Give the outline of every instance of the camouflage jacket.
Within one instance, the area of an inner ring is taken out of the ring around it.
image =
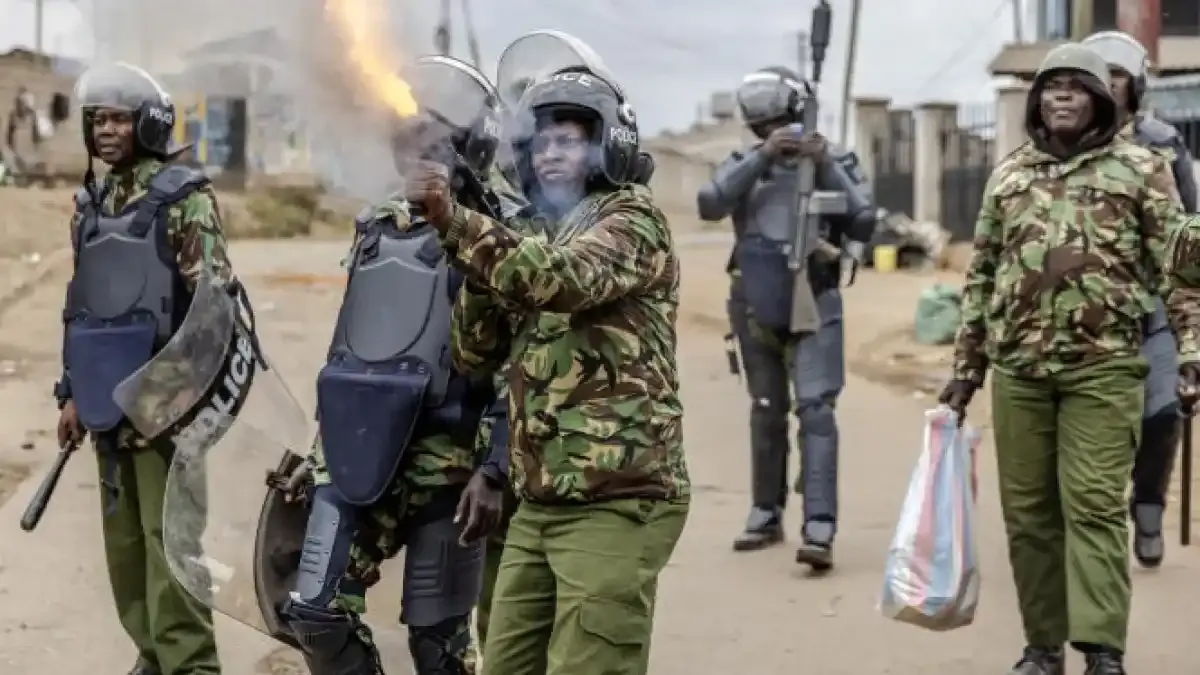
[[[541,503],[577,503],[629,497],[686,500],[691,494],[683,453],[681,405],[675,353],[679,264],[664,214],[653,205],[648,188],[637,186],[588,197],[566,218],[553,243],[518,233],[490,219],[458,206],[443,242],[470,280],[454,309],[453,354],[456,365],[465,372],[494,372],[509,363],[510,475],[518,497]]]
[[[955,342],[954,377],[981,383],[989,364],[1017,376],[1042,377],[1108,357],[1136,355],[1143,339],[1143,321],[1154,309],[1154,295],[1163,296],[1172,328],[1178,339],[1181,361],[1200,361],[1197,328],[1200,294],[1196,290],[1168,287],[1163,273],[1164,247],[1168,231],[1180,225],[1182,214],[1172,175],[1161,155],[1121,139],[1061,161],[1026,143],[1001,162],[990,178],[976,224],[974,251],[967,273],[962,304],[962,323]]]
[[[1129,118],[1118,131],[1118,137],[1151,149],[1161,155],[1171,169],[1185,213],[1194,213],[1197,209],[1197,188],[1192,156],[1182,136],[1175,127],[1148,114],[1142,114]]]

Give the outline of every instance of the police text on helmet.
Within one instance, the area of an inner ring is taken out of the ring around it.
[[[174,122],[174,116],[171,112],[156,107],[152,107],[147,111],[150,118],[168,125],[172,125]]]
[[[628,128],[615,126],[610,128],[609,132],[609,136],[611,140],[625,144],[634,145],[638,142],[637,134]]]

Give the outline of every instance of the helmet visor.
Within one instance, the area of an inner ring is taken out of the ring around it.
[[[798,95],[796,90],[784,83],[777,75],[768,73],[756,73],[745,78],[736,93],[737,101],[745,121],[750,124],[757,124],[790,116],[793,111],[792,105],[794,97]]]
[[[113,63],[91,67],[81,75],[75,86],[75,98],[78,106],[85,109],[108,108],[133,111],[147,103],[164,103],[170,100],[163,89],[149,74],[137,67],[122,63]]]

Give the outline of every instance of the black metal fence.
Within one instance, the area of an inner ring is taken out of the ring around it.
[[[951,241],[968,241],[973,237],[974,225],[981,203],[983,193],[995,162],[995,106],[990,104],[960,108],[956,126],[942,131],[940,139],[942,156],[942,175],[940,179],[941,205],[941,226],[951,234]]]
[[[912,214],[914,210],[915,122],[910,111],[898,110],[889,112],[889,132],[888,137],[872,139],[873,153],[875,160],[873,188],[877,205],[890,211]]]

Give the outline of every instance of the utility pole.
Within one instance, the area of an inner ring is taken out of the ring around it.
[[[450,56],[452,48],[451,21],[451,0],[442,0],[441,7],[442,5],[441,19],[435,31],[434,42],[438,53],[444,56]]]
[[[44,0],[34,0],[35,10],[35,28],[34,51],[38,54],[44,54]]]
[[[1162,28],[1162,21],[1161,0],[1141,0],[1137,1],[1123,0],[1117,0],[1117,21],[1119,30],[1128,33],[1138,40],[1147,51],[1152,68],[1158,65],[1158,51]]]
[[[808,58],[809,54],[808,33],[803,30],[797,32],[797,72],[802,79],[808,79]]]
[[[852,0],[851,7],[850,28],[844,68],[844,77],[842,97],[842,105],[839,141],[844,147],[848,142],[849,128],[849,120],[851,113],[851,102],[853,95],[854,72],[856,66],[861,10],[861,0]]]
[[[1075,0],[1072,4],[1071,25],[1071,40],[1077,42],[1082,40],[1094,32],[1094,0]]]
[[[463,15],[467,39],[468,51],[474,66],[482,71],[483,67],[481,57],[481,52],[471,10],[470,0],[461,0],[461,8]]]
[[[1021,0],[1010,0],[1012,12],[1013,30],[1013,41],[1017,44],[1021,44],[1025,42],[1024,38],[1023,23],[1023,4]]]

